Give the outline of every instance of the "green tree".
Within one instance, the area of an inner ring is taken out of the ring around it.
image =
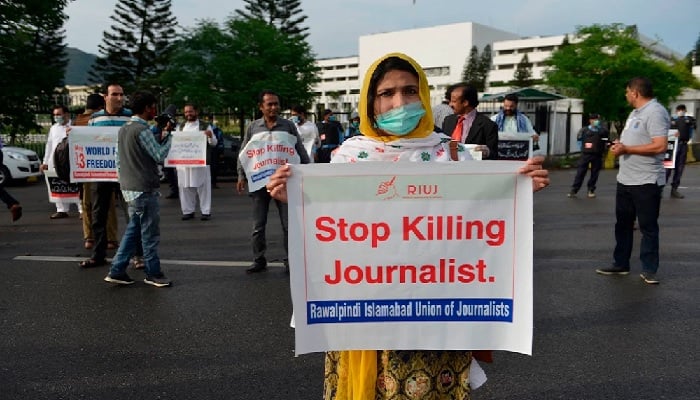
[[[682,88],[698,84],[688,70],[678,63],[671,65],[652,58],[649,53],[639,42],[636,29],[620,24],[602,25],[596,24],[585,27],[579,27],[571,43],[556,50],[547,61],[549,68],[545,75],[547,85],[568,96],[582,98],[586,112],[597,112],[610,121],[624,121],[629,110],[624,95],[624,89],[628,80],[637,76],[647,77],[653,84],[656,97],[663,105],[680,93]]]
[[[695,66],[700,65],[700,35],[699,35],[692,50],[687,53],[685,60],[686,60],[686,64],[689,70],[692,70],[692,67]]]
[[[520,62],[517,64],[515,72],[513,81],[511,81],[512,86],[519,88],[529,87],[533,84],[532,75],[532,65],[529,61],[528,55],[524,54]]]
[[[486,90],[486,84],[488,77],[492,64],[492,50],[490,45],[486,45],[481,55],[479,63],[479,72],[478,81],[475,82],[477,90],[482,91]]]
[[[301,26],[308,17],[301,13],[301,0],[244,0],[245,4],[244,10],[236,10],[237,15],[245,19],[258,19],[278,28],[281,32],[306,39],[308,36],[308,27]]]
[[[61,85],[67,61],[65,54],[65,32],[62,27],[67,18],[64,9],[69,0],[47,2],[40,0],[26,0],[22,1],[0,1],[0,77],[0,123],[3,127],[3,131],[10,134],[12,143],[18,133],[38,128],[35,122],[35,114],[50,107],[52,95],[56,87]]]
[[[171,11],[171,0],[118,0],[112,19],[114,23],[111,27],[111,31],[105,31],[99,49],[100,56],[96,60],[90,75],[93,82],[98,83],[116,82],[122,85],[128,93],[137,88],[160,92],[159,77],[167,67],[175,39],[177,22]]]
[[[479,65],[480,61],[477,46],[473,45],[471,49],[466,63],[463,69],[462,76],[462,81],[474,84],[474,82],[477,82],[479,78]]]
[[[296,103],[305,104],[314,97],[311,89],[318,79],[314,56],[306,42],[283,32],[261,20],[230,18],[221,29],[216,23],[210,21],[187,33],[179,43],[167,72],[162,75],[162,83],[173,90],[170,94],[171,101],[179,105],[186,100],[195,101],[203,108],[229,107],[234,110],[241,124],[246,117],[252,118],[257,110],[257,95],[265,88],[279,93],[283,108]]]
[[[226,105],[224,99],[225,93],[220,89],[225,86],[221,83],[222,69],[236,66],[221,62],[225,52],[229,51],[231,47],[231,38],[219,28],[218,24],[210,20],[204,20],[199,23],[196,28],[187,30],[181,39],[176,42],[168,68],[161,76],[161,82],[167,88],[166,95],[170,101],[182,106],[186,102],[192,102],[198,105],[202,111],[211,109],[211,111],[220,110]]]

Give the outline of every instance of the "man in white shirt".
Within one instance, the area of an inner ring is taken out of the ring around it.
[[[178,131],[203,131],[207,138],[207,164],[203,167],[177,167],[177,173],[179,192],[179,196],[182,213],[182,220],[190,220],[194,218],[197,201],[198,196],[202,222],[211,219],[211,178],[210,163],[216,161],[212,159],[211,154],[217,143],[216,137],[213,133],[212,127],[207,123],[198,119],[198,108],[193,104],[189,103],[184,106],[183,111],[186,121],[178,127]]]
[[[304,146],[310,159],[313,164],[316,151],[321,145],[321,142],[317,126],[312,122],[307,119],[307,112],[306,108],[300,105],[297,105],[291,108],[291,116],[290,120],[295,123]]]
[[[42,171],[55,170],[53,155],[57,146],[67,135],[67,130],[70,120],[70,114],[68,108],[63,105],[57,105],[53,107],[52,116],[55,122],[51,127],[48,134],[42,165],[40,167]],[[55,219],[67,218],[71,202],[67,201],[57,200],[55,204],[56,208],[56,212],[49,217]],[[77,204],[80,214],[82,212],[79,201]]]

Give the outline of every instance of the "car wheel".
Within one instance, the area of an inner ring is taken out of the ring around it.
[[[0,185],[4,185],[9,184],[12,178],[9,171],[7,167],[3,165],[3,166],[0,167]]]

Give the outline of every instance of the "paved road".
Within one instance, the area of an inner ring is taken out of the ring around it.
[[[291,309],[288,280],[279,264],[262,274],[248,276],[244,270],[249,263],[249,198],[235,195],[232,182],[225,182],[214,192],[212,221],[181,221],[178,201],[162,199],[162,256],[164,271],[175,283],[171,289],[158,289],[139,283],[123,289],[101,282],[107,268],[80,270],[76,262],[90,254],[83,248],[78,217],[53,221],[48,218],[53,209],[46,201],[42,183],[8,188],[23,203],[25,216],[15,225],[9,223],[9,213],[0,216],[0,399],[319,399],[322,391],[323,357],[318,354],[293,357],[293,331],[288,326]],[[495,364],[485,366],[490,381],[472,395],[477,399],[698,399],[700,391],[698,344],[700,309],[696,302],[700,282],[698,254],[700,230],[700,164],[685,169],[685,200],[663,198],[661,224],[661,286],[645,285],[635,273],[623,278],[600,277],[592,270],[611,261],[615,171],[602,171],[597,199],[566,199],[574,170],[553,171],[553,186],[535,196],[534,353],[532,357],[498,351]],[[282,257],[277,216],[270,214],[272,259]],[[635,249],[634,268],[639,268]]]

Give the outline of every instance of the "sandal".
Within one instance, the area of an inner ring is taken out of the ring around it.
[[[98,260],[100,261],[90,258],[79,263],[80,268],[90,268],[102,266],[107,264],[106,260]]]
[[[130,264],[133,269],[144,269],[145,267],[145,262],[143,258],[144,257],[137,256],[133,256],[130,261]]]
[[[119,247],[119,243],[116,241],[109,241],[108,240],[107,249],[112,250],[116,249]]]
[[[92,239],[85,239],[84,244],[84,248],[90,250],[88,249],[92,249],[94,246],[94,240]]]

